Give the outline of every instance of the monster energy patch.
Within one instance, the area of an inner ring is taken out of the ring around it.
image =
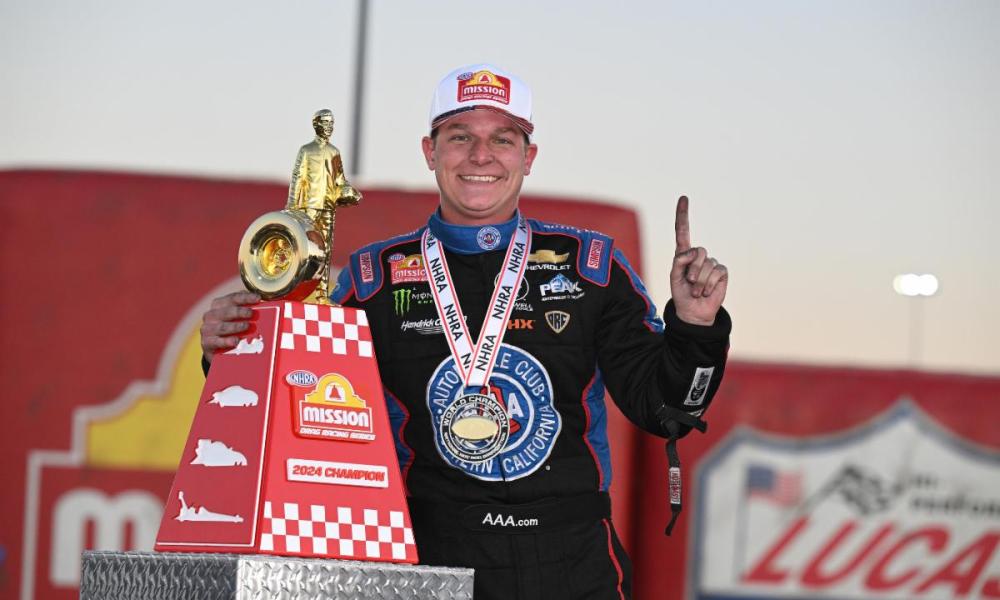
[[[397,316],[405,316],[411,309],[411,307],[419,305],[432,305],[433,301],[433,295],[428,291],[417,291],[412,288],[401,288],[393,291],[394,311]]]

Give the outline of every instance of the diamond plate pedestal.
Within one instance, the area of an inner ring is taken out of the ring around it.
[[[420,599],[465,600],[473,598],[473,569],[467,569],[350,561],[290,558],[262,555],[124,552],[86,551],[83,555],[80,600],[254,600],[373,599],[400,600]]]

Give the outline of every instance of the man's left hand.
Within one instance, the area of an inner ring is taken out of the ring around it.
[[[677,315],[684,322],[699,325],[712,325],[725,297],[728,283],[728,269],[710,256],[704,247],[691,247],[688,211],[688,198],[682,195],[677,202],[675,222],[676,249],[670,276],[670,287]]]

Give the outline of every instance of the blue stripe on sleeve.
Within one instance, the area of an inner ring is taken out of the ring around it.
[[[601,472],[600,490],[605,492],[609,489],[612,477],[612,467],[607,432],[607,411],[605,403],[605,389],[600,371],[596,370],[595,376],[584,399],[589,415],[589,425],[585,435],[586,440],[598,458],[598,466]]]
[[[615,248],[614,253],[614,258],[622,267],[628,275],[635,291],[642,299],[645,303],[647,308],[644,318],[644,322],[650,330],[659,333],[664,332],[664,324],[661,318],[657,314],[655,305],[650,298],[643,283],[619,248]]]
[[[330,299],[337,304],[342,304],[350,296],[353,291],[353,283],[350,272],[350,265],[347,265],[339,272],[335,286],[330,295]]]

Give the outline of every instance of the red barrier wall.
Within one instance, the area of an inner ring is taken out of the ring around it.
[[[56,171],[0,171],[0,207],[3,298],[0,371],[7,386],[0,414],[8,433],[0,438],[6,494],[0,495],[0,596],[4,598],[75,598],[80,548],[150,548],[203,379],[198,364],[197,326],[208,299],[236,286],[236,246],[247,224],[284,203],[285,185],[158,176]],[[616,410],[609,411],[614,461],[615,519],[636,566],[636,598],[909,598],[1000,597],[998,513],[988,511],[1000,493],[998,477],[1000,378],[735,363],[727,369],[726,380],[708,416],[710,433],[691,436],[680,444],[686,473],[685,512],[672,538],[666,538],[666,465],[661,441],[635,432]],[[364,243],[420,226],[436,204],[436,194],[370,189],[362,205],[339,213],[334,263]],[[612,235],[637,267],[640,259],[635,213],[598,203],[524,197],[522,206],[529,216],[596,229]]]

